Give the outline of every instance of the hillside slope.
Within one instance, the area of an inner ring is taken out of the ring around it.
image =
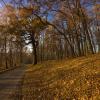
[[[67,60],[67,59],[60,61],[49,61],[42,63],[44,64],[39,64],[35,66],[30,65],[27,67],[29,67],[27,71],[26,72],[23,84],[22,92],[23,98],[25,100],[100,100],[100,54],[95,54],[97,55],[91,55],[87,57],[81,57],[73,59]]]

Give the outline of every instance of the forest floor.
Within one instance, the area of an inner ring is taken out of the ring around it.
[[[41,64],[41,63],[34,66],[32,65],[28,65],[28,69],[26,71],[22,87],[22,100],[100,100],[100,54],[94,54],[96,55],[92,55],[85,57],[80,57],[73,59],[68,59],[57,61],[47,61]]]

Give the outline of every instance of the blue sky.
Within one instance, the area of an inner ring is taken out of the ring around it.
[[[0,4],[0,9],[2,6],[0,2]]]

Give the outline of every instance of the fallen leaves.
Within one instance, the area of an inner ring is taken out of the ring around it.
[[[91,55],[87,57],[81,57],[74,59],[69,60],[55,61],[48,61],[41,64],[39,64],[35,66],[29,66],[28,72],[27,70],[26,73],[24,80],[22,92],[24,94],[23,99],[24,97],[24,100],[61,100],[77,100],[75,99],[82,100],[87,100],[93,98],[93,100],[99,100],[100,96],[100,84],[99,86],[100,80],[100,54],[98,55]]]

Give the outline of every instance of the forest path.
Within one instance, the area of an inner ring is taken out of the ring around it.
[[[23,79],[26,68],[27,67],[19,67],[21,68],[17,68],[13,70],[5,72],[5,73],[0,74],[0,100],[15,100],[16,96],[17,96],[18,99],[16,100],[20,100],[21,96],[21,94],[19,94],[19,90],[21,93],[21,91],[20,87],[22,83],[22,79]]]

